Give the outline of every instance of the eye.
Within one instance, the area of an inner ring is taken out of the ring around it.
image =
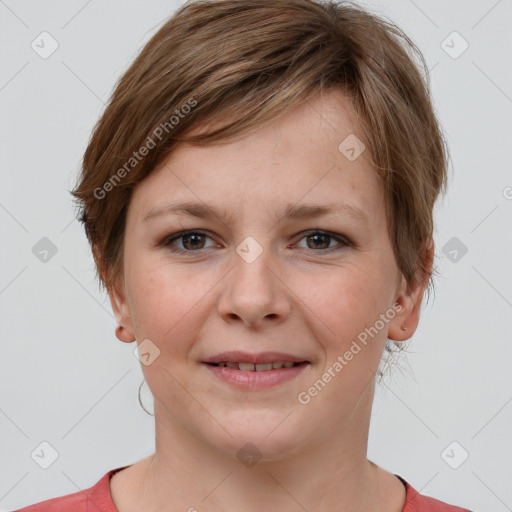
[[[183,253],[189,252],[193,252],[197,250],[204,249],[204,241],[205,240],[201,241],[201,237],[206,238],[211,238],[203,232],[197,231],[181,231],[183,232],[176,233],[164,240],[163,245],[169,248],[172,252]],[[182,239],[182,242],[185,249],[178,248],[173,245],[175,241],[179,240]]]
[[[317,230],[306,232],[300,240],[310,240],[311,242],[307,242],[307,249],[317,250],[322,251],[329,252],[334,250],[338,250],[342,248],[350,245],[349,241],[345,238],[339,235],[323,231]],[[337,241],[339,242],[338,246],[329,247],[331,241]]]
[[[203,232],[190,230],[176,233],[168,237],[164,240],[163,245],[173,252],[180,253],[187,253],[195,252],[209,247],[204,245],[205,238],[212,239]],[[310,249],[319,252],[331,252],[345,247],[350,246],[350,242],[343,236],[319,230],[313,230],[304,234],[300,240],[307,240],[307,245],[306,249]],[[184,248],[176,247],[175,241],[181,241]],[[333,241],[337,241],[338,245],[333,247],[329,247]],[[214,242],[210,247],[215,246]]]

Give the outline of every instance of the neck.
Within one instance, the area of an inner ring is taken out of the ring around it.
[[[121,512],[143,509],[147,511],[168,510],[204,511],[213,512],[241,510],[248,512],[258,512],[262,510],[279,510],[285,512],[295,512],[301,509],[311,512],[320,511],[353,512],[357,510],[400,512],[405,500],[405,490],[400,481],[368,460],[366,456],[370,414],[365,409],[371,406],[371,399],[369,404],[362,404],[359,412],[353,415],[347,424],[319,440],[302,446],[293,445],[293,451],[275,449],[273,455],[262,447],[261,458],[254,463],[256,452],[252,452],[253,460],[245,459],[246,464],[237,457],[237,450],[221,449],[177,423],[155,402],[156,452],[133,466],[129,484],[127,479],[123,498],[118,491],[116,504]]]

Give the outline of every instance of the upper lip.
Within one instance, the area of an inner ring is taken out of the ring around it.
[[[289,354],[278,352],[273,352],[251,353],[239,351],[226,351],[210,357],[202,362],[209,363],[231,362],[236,363],[245,363],[260,364],[274,362],[309,362],[307,359]]]

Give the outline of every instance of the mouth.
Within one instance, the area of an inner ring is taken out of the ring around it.
[[[282,352],[271,351],[256,353],[236,350],[234,351],[226,351],[207,358],[203,363],[204,367],[208,369],[211,375],[229,385],[245,391],[264,390],[298,378],[303,372],[312,367],[311,360],[306,360],[303,356]]]
[[[229,365],[227,364],[243,365],[240,369],[246,368],[246,371],[255,370],[248,365],[259,366],[261,370],[269,370],[273,368],[274,364],[276,369],[283,367],[290,367],[297,363],[311,363],[302,356],[281,352],[271,351],[256,353],[246,352],[248,351],[233,350],[235,351],[226,351],[207,358],[203,362],[207,364],[220,364]],[[271,364],[272,366],[261,366]]]
[[[291,368],[297,366],[304,366],[311,363],[308,361],[297,362],[287,361],[278,361],[266,363],[249,363],[225,361],[226,362],[210,363],[205,363],[214,367],[226,367],[235,370],[250,372],[265,372],[274,370],[278,370],[282,368]]]

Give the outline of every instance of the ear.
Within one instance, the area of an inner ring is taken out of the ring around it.
[[[422,269],[418,268],[412,282],[408,285],[404,276],[401,276],[400,283],[397,289],[394,303],[398,303],[401,307],[400,311],[396,308],[397,313],[391,321],[389,325],[388,338],[397,341],[403,341],[409,339],[414,333],[419,322],[420,309],[424,293],[428,283],[428,276],[432,269],[434,254],[434,245],[432,237],[426,247],[422,260],[424,268],[427,272],[427,277]]]
[[[111,305],[113,311],[118,324],[115,331],[116,337],[121,341],[128,343],[135,341],[135,337],[131,317],[129,305],[126,299],[125,284],[124,282],[115,282],[112,287],[108,292]],[[101,264],[100,252],[97,246],[93,246],[93,252],[97,266]],[[101,273],[104,283],[106,283],[107,271],[103,270]]]
[[[136,340],[133,327],[129,305],[128,301],[126,299],[125,285],[124,281],[120,283],[114,283],[111,290],[109,290],[109,296],[112,308],[118,324],[115,332],[118,339],[123,342],[130,343]]]

